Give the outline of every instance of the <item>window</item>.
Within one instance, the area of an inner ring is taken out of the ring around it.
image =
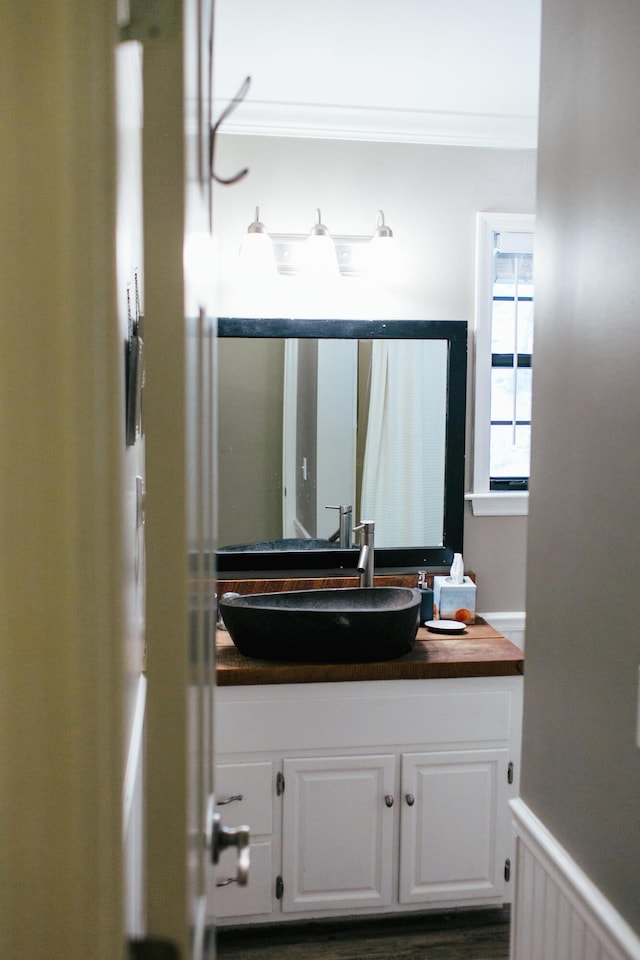
[[[532,372],[534,296],[533,270],[534,216],[525,215],[481,213],[477,217],[477,257],[475,343],[475,413],[473,467],[473,492],[466,496],[471,500],[474,515],[527,514],[531,424]]]

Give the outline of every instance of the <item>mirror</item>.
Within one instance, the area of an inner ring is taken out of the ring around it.
[[[339,511],[326,507],[351,506],[354,526],[364,518],[376,521],[376,568],[446,566],[456,551],[462,551],[467,325],[464,321],[395,321],[221,318],[218,322],[218,567],[219,571],[355,570],[356,550],[353,536],[339,536]]]

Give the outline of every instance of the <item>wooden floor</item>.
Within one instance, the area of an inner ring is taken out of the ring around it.
[[[364,921],[300,924],[257,928],[219,929],[217,935],[217,955],[220,960],[323,960],[509,960],[509,914],[507,909],[383,919],[376,922]]]

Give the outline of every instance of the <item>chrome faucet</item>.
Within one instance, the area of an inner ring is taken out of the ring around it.
[[[354,532],[361,531],[360,541],[361,547],[356,570],[360,573],[360,587],[374,587],[374,541],[375,521],[362,521],[360,525],[354,528]]]
[[[332,542],[338,540],[340,548],[351,548],[352,544],[352,505],[326,506],[326,509],[335,509],[339,511],[339,530],[330,539]]]

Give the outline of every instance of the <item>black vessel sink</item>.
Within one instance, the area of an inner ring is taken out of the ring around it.
[[[296,591],[238,596],[220,600],[220,612],[236,648],[246,656],[266,660],[325,663],[371,662],[398,658],[412,650],[418,626],[421,595],[416,589],[401,587],[375,587]]]

